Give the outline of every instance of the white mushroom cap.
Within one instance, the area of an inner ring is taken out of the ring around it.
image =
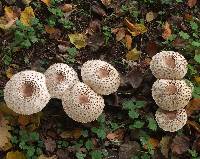
[[[64,110],[68,116],[72,118],[74,120],[79,122],[84,123],[90,122],[96,120],[102,112],[105,105],[104,103],[104,99],[99,95],[93,91],[90,87],[85,84],[81,82],[75,84],[71,91],[65,91],[65,92],[62,99]]]
[[[163,51],[159,53],[158,53],[152,57],[152,59],[150,63],[150,68],[152,72],[152,73],[156,78],[161,79],[182,79],[185,75],[187,72],[187,64],[188,64],[186,60],[182,55],[177,52],[169,51]]]
[[[172,111],[180,109],[185,107],[189,102],[192,97],[192,89],[191,87],[186,80],[171,80],[161,79],[156,81],[155,81],[152,87],[152,94],[153,98],[158,106],[163,109],[168,111]]]
[[[71,89],[77,82],[79,82],[78,76],[74,69],[70,67],[66,64],[62,63],[57,63],[52,65],[45,71],[46,81],[47,87],[52,97],[55,98],[61,99],[64,91]]]
[[[160,128],[161,128],[165,131],[174,132],[179,130],[180,129],[186,124],[187,120],[187,114],[185,109],[180,109],[176,111],[171,112],[162,110],[163,109],[159,109],[156,111],[155,118],[156,120]]]
[[[28,71],[23,71],[16,74],[12,76],[12,77],[7,83],[4,90],[4,99],[8,107],[17,113],[21,114],[28,115],[39,112],[40,111],[44,108],[49,101],[50,99],[50,94],[49,94],[46,86],[45,77],[43,74],[35,71],[31,71],[27,70]]]
[[[81,69],[81,75],[84,83],[85,83],[89,86],[97,93],[103,95],[108,95],[112,93],[116,92],[120,84],[120,77],[118,72],[113,66],[108,63],[104,61],[98,60],[90,60],[83,64],[82,68]]]

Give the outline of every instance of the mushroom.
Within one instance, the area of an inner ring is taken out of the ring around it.
[[[155,81],[152,87],[152,94],[153,98],[158,106],[163,109],[168,111],[172,111],[180,109],[185,107],[189,102],[192,97],[192,89],[190,83],[189,83],[185,80],[175,80],[157,79],[159,80]]]
[[[182,55],[177,52],[169,51],[163,51],[159,53],[158,53],[152,57],[152,59],[150,63],[150,68],[154,76],[159,79],[182,79],[185,75],[187,72],[187,64],[188,64],[186,60]]]
[[[68,116],[72,118],[74,120],[79,122],[84,123],[90,122],[96,120],[102,112],[105,105],[104,103],[104,99],[99,95],[93,91],[90,87],[85,84],[81,82],[79,82],[74,85],[74,87],[69,91],[65,91],[63,95],[62,101],[64,110]]]
[[[6,84],[4,91],[4,99],[8,107],[17,113],[27,115],[33,114],[38,112],[42,110],[50,100],[50,95],[47,89],[45,80],[45,76],[41,73],[35,71],[27,70],[28,71],[23,71],[16,74],[12,76],[12,77]]]
[[[83,65],[81,69],[81,75],[84,83],[85,83],[90,87],[97,93],[101,95],[108,95],[112,93],[116,92],[120,84],[120,77],[118,72],[113,66],[108,63],[104,61],[98,60],[90,60],[83,64]]]
[[[79,82],[78,76],[74,69],[70,67],[66,64],[62,63],[57,63],[52,65],[45,71],[46,81],[47,87],[52,97],[55,98],[61,99],[64,91],[71,89],[77,82]]]
[[[161,128],[165,131],[174,132],[179,130],[180,129],[186,124],[187,120],[187,114],[185,109],[180,109],[176,111],[171,112],[169,111],[165,111],[159,108],[156,112],[155,117],[156,120],[160,128]]]

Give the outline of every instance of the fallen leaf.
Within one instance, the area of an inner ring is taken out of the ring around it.
[[[76,128],[78,129],[75,129],[71,131],[63,131],[60,135],[61,137],[65,139],[72,138],[78,139],[81,135],[81,131],[83,130]]]
[[[25,155],[21,152],[17,151],[11,151],[6,154],[6,159],[26,159]]]
[[[189,148],[190,143],[190,139],[186,136],[176,136],[173,140],[171,146],[172,153],[180,155],[186,152]]]
[[[197,122],[193,121],[187,120],[187,124],[191,126],[199,133],[200,133],[200,126]]]
[[[130,35],[126,34],[125,37],[125,43],[128,50],[130,50],[132,47],[132,37]]]
[[[129,32],[130,32],[132,36],[136,36],[144,33],[147,32],[147,28],[142,24],[138,24],[136,23],[134,24],[127,20],[129,19],[125,18],[124,22],[127,27]]]
[[[162,137],[162,138],[159,145],[160,145],[161,151],[161,152],[165,158],[168,158],[169,154],[171,139],[171,137],[169,136],[166,136]]]
[[[5,11],[5,15],[8,21],[13,20],[15,18],[13,9],[11,8],[13,7],[9,7],[5,6],[4,11]]]
[[[46,151],[53,152],[54,152],[54,151],[56,148],[56,144],[55,140],[51,139],[53,138],[48,137],[44,142],[45,147]]]
[[[115,131],[107,134],[106,138],[107,136],[107,139],[114,141],[112,140],[123,140],[124,134],[124,132],[125,134],[124,129],[119,129]]]
[[[92,11],[100,16],[104,16],[102,17],[106,16],[106,14],[105,10],[100,7],[100,5],[97,5],[95,4],[91,6],[91,9]]]
[[[101,0],[102,3],[106,6],[110,5],[111,4],[111,0]]]
[[[54,155],[50,157],[46,157],[45,155],[41,155],[37,158],[40,159],[55,159],[59,158],[55,155]]]
[[[85,47],[87,45],[86,40],[86,36],[84,34],[78,33],[74,33],[76,34],[68,34],[69,38],[71,43],[75,45],[76,48],[79,49]]]
[[[6,74],[7,78],[11,79],[10,78],[16,73],[16,71],[19,67],[19,66],[15,64],[11,64],[11,66],[10,64],[7,70],[6,69]]]
[[[151,11],[152,12],[148,12],[146,15],[146,21],[149,22],[150,22],[155,19],[155,16],[153,12]]]
[[[127,74],[126,78],[129,83],[130,83],[133,88],[138,88],[141,84],[143,80],[144,77],[142,71],[139,69],[135,67]]]
[[[200,84],[200,77],[195,77],[194,80],[198,83],[196,84]]]
[[[154,41],[148,41],[146,45],[146,46],[145,50],[147,54],[151,57],[153,57],[157,52],[158,54],[158,44]]]
[[[21,23],[25,25],[26,26],[31,26],[31,21],[34,17],[35,19],[35,15],[33,10],[32,7],[29,6],[28,8],[27,6],[21,14],[20,19]]]
[[[164,27],[164,31],[162,35],[162,36],[165,40],[169,38],[171,36],[172,32],[170,28],[170,24],[166,21]]]
[[[61,6],[61,9],[64,13],[69,12],[73,10],[73,8],[72,4],[65,4]]]
[[[142,53],[135,48],[129,51],[128,52],[126,55],[126,60],[129,60],[134,61],[138,60],[141,54]]]
[[[185,41],[180,38],[176,38],[173,42],[172,45],[175,47],[180,48],[184,48],[186,45]]]
[[[188,0],[188,2],[187,3],[190,8],[191,8],[195,6],[197,2],[197,0]]]
[[[32,0],[22,0],[22,2],[26,5],[30,5],[28,4],[32,2]]]
[[[51,0],[40,0],[47,5],[49,8],[51,4]]]
[[[50,34],[50,39],[58,39],[60,37],[61,33],[62,32],[58,29],[54,27],[51,27],[47,25],[45,25],[45,29],[46,33]]]
[[[191,116],[194,111],[196,111],[200,110],[200,99],[199,98],[195,98],[191,100],[190,101],[187,105],[186,108],[185,107],[188,117]]]
[[[100,21],[96,19],[96,20],[91,21],[89,24],[89,26],[86,31],[86,34],[93,35],[97,32],[99,32],[101,28],[101,22]]]
[[[121,41],[125,36],[125,29],[124,28],[120,28],[116,34],[116,41]]]
[[[151,145],[152,149],[154,149],[158,148],[159,144],[159,140],[154,138],[149,138],[148,140],[148,144]],[[145,144],[144,147],[144,149],[148,149],[148,145]]]

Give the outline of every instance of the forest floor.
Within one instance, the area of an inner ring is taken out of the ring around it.
[[[96,0],[0,0],[0,7],[0,158],[11,159],[100,159],[157,159],[172,158],[195,159],[200,158],[200,117],[199,113],[200,107],[200,13],[200,0],[194,0]],[[74,68],[80,76],[80,69],[83,63],[92,59],[101,59],[113,65],[119,72],[121,76],[121,84],[117,92],[108,96],[104,96],[106,106],[102,115],[95,122],[83,124],[74,121],[67,116],[63,110],[61,101],[53,98],[42,111],[36,114],[28,116],[19,115],[9,110],[3,99],[3,90],[7,81],[17,72],[28,69],[44,72],[49,66],[55,63],[65,63]],[[172,133],[166,132],[159,128],[154,118],[154,114],[158,108],[151,95],[151,86],[156,79],[152,74],[149,68],[151,57],[162,50],[172,50],[181,53],[188,61],[188,71],[185,77],[194,84],[193,98],[186,108],[188,115],[188,122],[180,131]]]

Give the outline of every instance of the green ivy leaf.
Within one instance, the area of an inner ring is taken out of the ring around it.
[[[154,131],[158,130],[157,129],[157,124],[154,118],[150,117],[146,119],[148,120],[148,128]]]
[[[135,110],[132,110],[128,112],[130,118],[135,119],[139,117],[139,113]]]
[[[90,139],[86,141],[85,146],[87,150],[89,150],[93,149],[94,146],[92,140],[90,140]]]
[[[80,152],[76,152],[76,158],[79,159],[85,159],[86,156],[87,155]]]
[[[196,62],[200,63],[200,54],[195,54],[194,59]]]
[[[130,129],[141,128],[143,127],[145,123],[142,121],[137,120],[137,122],[136,120],[133,124],[129,125],[129,127]]]
[[[99,128],[99,129],[94,127],[91,129],[94,134],[95,132],[100,139],[105,139],[106,137],[106,131],[105,133],[104,129]]]
[[[182,38],[186,40],[190,38],[189,34],[182,31],[180,32],[179,33],[179,34]]]
[[[96,151],[92,151],[90,154],[92,159],[102,159],[103,157],[102,152],[99,150],[94,150]]]

